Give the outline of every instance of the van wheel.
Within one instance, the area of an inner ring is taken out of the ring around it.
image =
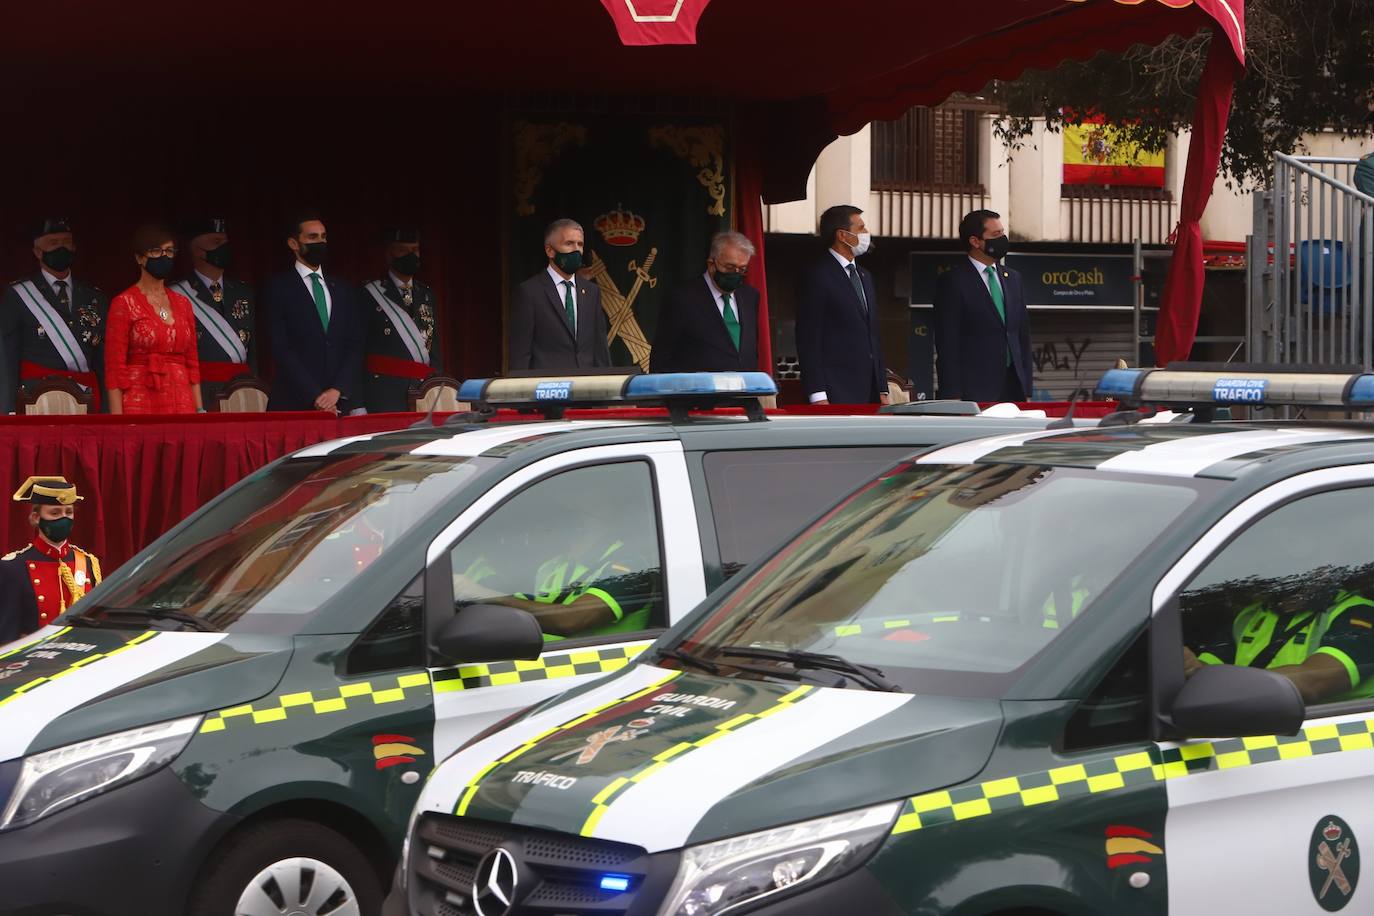
[[[250,827],[235,835],[216,850],[193,891],[191,912],[213,916],[373,916],[381,910],[382,892],[378,876],[362,852],[338,832],[305,820],[292,819],[268,822]]]

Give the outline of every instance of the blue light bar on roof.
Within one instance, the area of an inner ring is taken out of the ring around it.
[[[1374,409],[1374,374],[1354,374],[1343,372],[1267,370],[1247,366],[1234,368],[1224,367],[1152,369],[1119,369],[1106,371],[1097,387],[1099,395],[1131,403],[1158,405],[1199,405],[1300,406],[1339,409]]]
[[[624,375],[473,379],[464,381],[459,389],[458,400],[496,405],[522,406],[559,405],[570,408],[616,404],[691,402],[725,403],[776,395],[777,389],[772,379],[763,372],[698,372],[654,374],[629,376]]]

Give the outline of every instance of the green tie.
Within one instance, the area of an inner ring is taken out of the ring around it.
[[[1006,319],[1003,292],[1001,285],[997,278],[995,265],[988,265],[985,270],[988,280],[988,289],[997,311],[1005,326]],[[1006,354],[1006,365],[1011,366],[1011,355],[1008,347]]]
[[[574,334],[576,334],[576,308],[572,290],[573,288],[571,281],[565,280],[561,282],[565,289],[564,305],[568,323]]]
[[[312,282],[313,297],[323,327],[327,332],[329,324],[329,313],[322,279],[318,273],[313,271],[308,274]]]
[[[731,295],[727,292],[722,292],[723,317],[727,330],[736,349],[738,352],[740,345],[740,325],[731,301]]]

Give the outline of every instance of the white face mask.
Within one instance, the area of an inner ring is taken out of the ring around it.
[[[857,258],[867,252],[871,246],[871,234],[867,232],[856,233],[851,233],[857,236],[857,243],[851,246],[853,256]]]

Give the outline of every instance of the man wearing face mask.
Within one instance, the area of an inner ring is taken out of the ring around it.
[[[94,555],[71,544],[70,537],[74,521],[74,504],[81,499],[74,485],[61,477],[29,477],[13,495],[14,502],[29,502],[28,521],[34,532],[30,545],[5,555],[0,561],[0,645],[49,624],[101,580],[100,563]]]
[[[757,355],[759,292],[744,282],[755,248],[748,238],[737,232],[719,232],[712,238],[705,272],[673,292],[660,312],[651,355],[651,372],[724,371],[755,371],[759,368]]]
[[[317,410],[333,415],[362,412],[363,329],[361,308],[353,288],[326,272],[328,242],[325,224],[314,212],[304,213],[288,224],[286,244],[295,261],[290,269],[271,278],[263,289],[262,302],[267,314],[270,340],[276,371],[269,398],[268,410],[283,411]]]
[[[255,376],[257,372],[256,318],[253,292],[249,285],[226,275],[231,259],[228,222],[222,218],[206,218],[187,226],[184,233],[192,260],[193,270],[187,277],[170,286],[191,301],[195,317],[202,392],[205,403],[212,404],[227,383],[235,378]]]
[[[558,219],[546,228],[544,249],[548,262],[546,268],[517,286],[512,300],[509,329],[509,369],[552,371],[610,366],[608,342],[608,322],[600,300],[599,288],[578,275],[577,271],[586,263],[583,227],[571,219]]]
[[[871,248],[871,240],[859,208],[840,204],[825,210],[819,221],[819,234],[828,250],[804,276],[799,293],[796,324],[796,341],[803,386],[810,403],[831,404],[887,403],[887,385],[878,330],[877,299],[872,275],[855,261]]]
[[[1027,400],[1033,390],[1029,320],[1019,273],[1002,264],[1010,244],[998,213],[988,210],[974,210],[961,219],[959,232],[967,253],[955,267],[938,276],[934,301],[934,325],[939,397],[984,402],[1014,402]]]
[[[99,410],[99,377],[103,364],[101,351],[109,302],[107,295],[96,288],[76,282],[71,271],[76,249],[71,223],[64,218],[46,218],[33,228],[33,253],[40,269],[29,278],[10,284],[0,302],[0,343],[4,344],[0,360],[0,413],[14,413],[19,388],[55,375],[69,378],[93,390],[95,409]]]
[[[394,227],[385,229],[382,240],[389,268],[384,276],[365,285],[361,303],[368,313],[365,366],[367,373],[366,407],[369,413],[407,411],[411,409],[408,394],[409,388],[442,371],[441,348],[436,317],[436,300],[431,287],[415,278],[421,267],[421,246],[419,230],[413,227]]]

